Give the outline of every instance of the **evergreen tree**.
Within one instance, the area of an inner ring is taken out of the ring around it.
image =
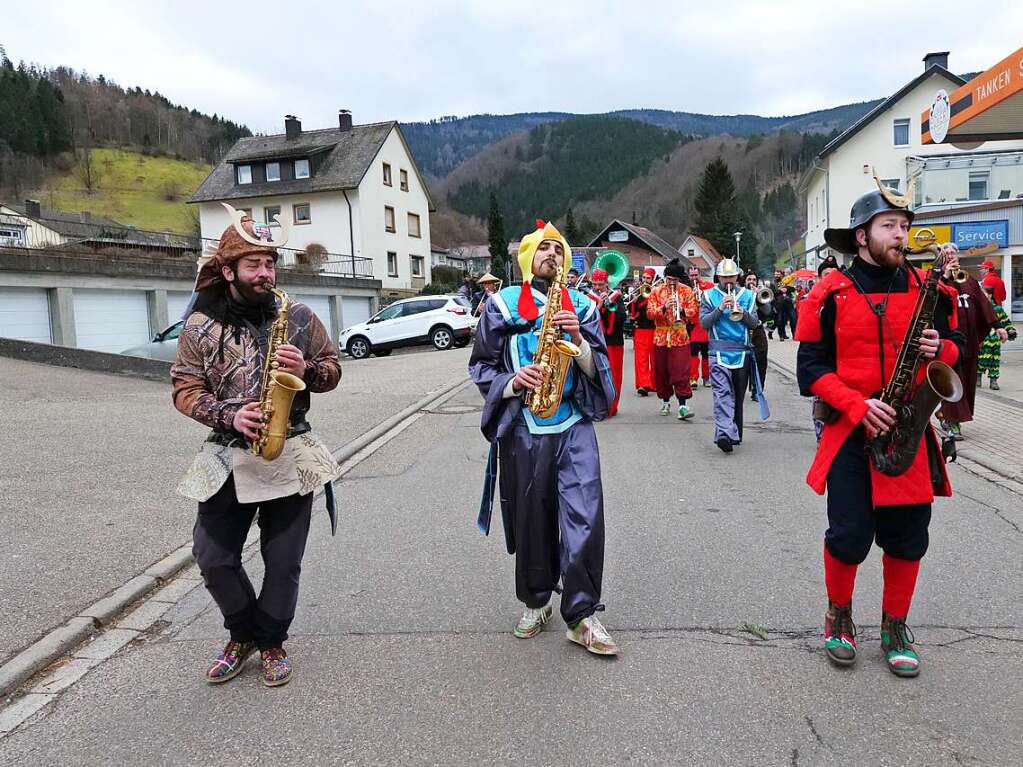
[[[495,194],[491,191],[487,220],[489,251],[492,258],[490,272],[506,284],[511,280],[508,268],[508,241],[505,233],[503,220]]]
[[[571,246],[579,247],[581,244],[581,234],[575,220],[572,208],[569,207],[566,214],[564,235],[566,239]]]
[[[708,164],[701,178],[694,202],[696,216],[692,228],[692,232],[708,240],[723,257],[731,257],[735,256],[734,232],[743,231],[740,213],[737,207],[735,185],[727,166],[722,159],[718,158]]]

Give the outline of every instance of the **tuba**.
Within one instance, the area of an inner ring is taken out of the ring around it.
[[[563,262],[550,285],[537,348],[532,363],[543,368],[544,376],[541,386],[526,393],[525,404],[533,414],[540,418],[550,418],[560,406],[569,368],[575,358],[581,355],[579,347],[561,337],[561,330],[554,324],[553,317],[560,310],[562,292],[565,285],[565,266]]]
[[[272,293],[281,301],[278,315],[271,328],[261,381],[260,396],[260,409],[263,425],[258,437],[251,445],[252,453],[269,461],[277,459],[283,450],[288,433],[292,405],[295,395],[306,388],[304,381],[295,375],[278,370],[279,365],[275,359],[277,348],[288,341],[288,313],[290,298],[285,292],[272,288]]]

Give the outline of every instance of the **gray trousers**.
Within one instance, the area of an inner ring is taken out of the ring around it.
[[[199,505],[193,533],[193,551],[207,588],[219,607],[232,640],[240,642],[254,641],[261,650],[279,646],[285,641],[297,604],[301,564],[309,531],[313,494],[293,495],[256,504],[239,504],[232,475],[215,495]],[[242,549],[257,510],[260,533],[260,547],[265,569],[262,586],[258,597],[242,565]]]
[[[743,367],[735,369],[727,368],[717,362],[716,355],[712,353],[710,372],[714,404],[713,409],[715,427],[714,440],[716,441],[723,435],[735,442],[741,442],[743,430],[743,406],[745,393],[750,382],[750,361],[747,353]]]

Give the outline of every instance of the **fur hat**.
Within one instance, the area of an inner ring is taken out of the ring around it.
[[[271,255],[276,263],[278,256],[276,248],[260,245],[255,245],[244,239],[233,222],[224,231],[220,238],[215,254],[200,266],[195,289],[199,291],[215,286],[227,284],[222,273],[222,266],[232,266],[243,257],[253,255]],[[255,237],[253,223],[250,218],[243,218],[240,223],[247,233]]]
[[[673,277],[680,280],[683,280],[687,278],[687,273],[680,260],[675,258],[668,261],[664,269],[664,277]]]

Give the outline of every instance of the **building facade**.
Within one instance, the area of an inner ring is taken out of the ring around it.
[[[268,225],[273,233],[277,217],[291,226],[288,248],[302,250],[316,244],[331,253],[372,259],[373,277],[381,282],[384,294],[413,294],[431,281],[430,213],[434,208],[430,194],[397,122],[352,125],[350,113],[340,112],[338,128],[304,131],[298,119],[287,115],[284,134],[240,139],[189,200],[199,206],[202,237],[216,239],[230,221],[221,201],[248,212],[256,222]]]

